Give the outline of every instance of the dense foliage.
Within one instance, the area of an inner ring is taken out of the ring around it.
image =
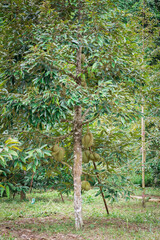
[[[22,143],[21,147],[23,151],[18,154],[13,152],[14,158],[5,165],[1,163],[1,182],[2,193],[5,185],[13,191],[24,191],[32,187],[41,188],[52,187],[58,189],[60,193],[68,193],[73,187],[73,160],[75,156],[73,149],[75,142],[76,110],[81,108],[82,114],[78,127],[83,129],[83,135],[90,129],[94,138],[94,145],[88,150],[101,156],[101,160],[96,165],[96,169],[93,162],[83,163],[82,178],[99,187],[100,191],[96,194],[101,194],[101,186],[105,196],[113,201],[122,194],[128,198],[131,187],[130,177],[132,173],[139,174],[141,170],[141,128],[140,124],[141,112],[141,103],[145,108],[146,130],[146,150],[147,156],[146,170],[151,176],[151,184],[160,184],[159,173],[160,168],[159,157],[159,111],[158,107],[159,97],[158,89],[160,80],[159,71],[159,37],[158,28],[160,19],[159,14],[159,3],[155,1],[140,1],[132,0],[127,2],[122,0],[112,1],[96,1],[92,0],[78,1],[29,1],[18,0],[10,2],[0,1],[0,50],[1,54],[0,63],[0,74],[1,78],[0,87],[0,124],[1,122],[0,133],[2,143],[10,136],[18,138]],[[52,150],[54,144],[58,144],[65,149],[65,160],[57,162]],[[83,145],[82,150],[86,150]]]

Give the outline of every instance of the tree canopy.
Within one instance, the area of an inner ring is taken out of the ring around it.
[[[1,78],[0,89],[0,107],[1,113],[0,120],[1,124],[0,135],[3,141],[7,137],[17,137],[22,143],[22,147],[25,151],[22,158],[27,171],[31,170],[35,173],[40,167],[44,172],[44,176],[49,176],[55,172],[57,180],[65,190],[65,175],[68,186],[73,183],[69,176],[73,174],[74,192],[74,199],[76,230],[83,226],[81,200],[81,178],[94,176],[100,188],[99,194],[103,191],[106,197],[116,199],[121,191],[128,193],[124,188],[128,181],[127,174],[133,163],[132,159],[139,159],[140,131],[139,120],[142,115],[140,108],[143,97],[146,110],[145,117],[148,117],[147,130],[148,143],[147,147],[151,149],[148,156],[157,163],[159,154],[158,148],[159,144],[159,118],[158,105],[159,97],[158,90],[159,72],[159,37],[158,33],[159,19],[159,6],[157,1],[132,1],[127,2],[120,0],[114,1],[108,0],[102,1],[89,0],[69,1],[30,1],[18,0],[7,2],[3,0],[0,4],[1,13],[0,18],[1,29],[0,34],[0,74]],[[97,169],[95,163],[82,164],[82,152],[89,150],[91,155],[96,152],[102,156]],[[85,147],[82,140],[83,136],[91,131],[94,136],[94,144]],[[60,151],[65,148],[65,160],[56,161],[57,152],[53,152],[53,146],[59,146]],[[50,174],[45,167],[48,163],[51,168]]]

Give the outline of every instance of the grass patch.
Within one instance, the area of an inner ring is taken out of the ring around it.
[[[157,195],[155,196],[160,196],[160,188],[152,187],[146,187],[145,190],[145,194],[151,195],[152,196]],[[142,189],[141,188],[137,188],[134,193],[136,195],[142,195]]]
[[[45,239],[50,239],[54,237],[58,239],[66,239],[68,240],[73,239],[73,235],[77,239],[101,239],[99,240],[106,239],[152,239],[156,240],[160,239],[160,225],[159,227],[160,219],[160,213],[159,204],[154,202],[147,202],[145,210],[141,205],[141,201],[134,199],[127,201],[120,199],[120,201],[111,205],[108,203],[110,215],[107,215],[103,202],[100,196],[95,197],[95,190],[93,189],[82,194],[83,202],[83,212],[84,226],[81,231],[76,232],[74,228],[74,216],[73,197],[73,193],[69,196],[64,196],[65,203],[62,202],[58,192],[54,191],[48,191],[44,193],[35,192],[27,195],[28,201],[20,202],[19,196],[15,196],[15,200],[9,200],[5,198],[0,199],[1,210],[0,213],[0,239],[22,239],[21,236],[26,235],[31,238],[40,239],[41,235]],[[160,189],[146,188],[146,194],[158,195]],[[35,198],[35,203],[31,205],[32,198]],[[136,190],[135,194],[141,194],[140,190]]]

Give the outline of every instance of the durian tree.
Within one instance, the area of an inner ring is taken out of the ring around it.
[[[1,62],[1,67],[2,85],[6,85],[6,90],[1,90],[1,103],[3,114],[1,118],[2,126],[2,132],[7,131],[7,134],[17,131],[19,136],[23,135],[26,142],[34,144],[36,139],[39,144],[47,143],[52,151],[54,160],[61,162],[64,155],[64,149],[60,142],[71,141],[70,146],[71,151],[69,156],[73,161],[74,196],[75,226],[77,230],[83,226],[82,211],[81,188],[82,162],[82,139],[87,162],[87,153],[91,154],[90,159],[94,162],[102,158],[96,153],[92,152],[93,141],[93,137],[91,132],[87,126],[104,115],[108,118],[111,122],[118,119],[123,123],[127,118],[131,120],[135,113],[134,105],[133,94],[138,91],[138,87],[141,83],[141,79],[134,63],[137,57],[135,53],[137,49],[136,40],[130,21],[125,21],[126,17],[125,12],[118,10],[114,5],[112,1],[78,0],[79,1],[57,2],[48,1],[42,2],[40,0],[36,6],[37,13],[33,12],[35,19],[27,29],[26,34],[25,47],[18,61],[13,53],[14,46],[10,45],[10,40],[13,44],[14,33],[9,30],[9,38],[1,37],[1,43],[5,45],[5,54],[2,55]],[[19,12],[18,18],[23,17],[24,6],[23,1],[20,1],[22,5],[20,12],[16,1],[12,8]],[[7,36],[6,23],[4,20],[2,32],[3,36]],[[16,23],[16,14],[12,16],[12,23]],[[17,38],[19,41],[23,35],[23,31]],[[82,135],[83,126],[87,131]],[[23,29],[19,22],[16,26]],[[7,61],[7,55],[10,56],[10,62]],[[30,139],[30,134],[34,134],[34,138]],[[34,1],[31,5],[35,7]],[[4,14],[2,19],[5,19]]]

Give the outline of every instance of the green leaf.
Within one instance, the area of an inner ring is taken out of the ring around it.
[[[32,165],[32,161],[27,167],[27,171],[31,169],[33,164]]]
[[[38,166],[39,162],[37,158],[34,160],[35,167],[36,166]]]
[[[15,169],[18,163],[18,160],[15,160],[14,163],[14,167]]]
[[[122,116],[121,119],[122,122],[124,126],[125,123],[125,120]]]
[[[8,80],[3,80],[5,81],[0,82],[0,89],[2,89],[4,85],[7,81]]]
[[[19,161],[18,160],[18,164],[21,170],[22,168],[23,170],[23,166],[21,162]]]
[[[1,192],[1,197],[2,197],[5,190],[6,189],[2,187]]]
[[[34,164],[32,170],[33,168],[33,172],[36,172],[36,166]]]
[[[92,66],[92,72],[97,68],[98,64],[98,62],[95,62]]]
[[[6,187],[6,193],[8,198],[10,198],[10,190],[8,184]]]
[[[99,126],[101,125],[101,121],[99,119],[97,122],[98,127]]]
[[[8,138],[5,142],[6,145],[13,144],[20,144],[20,142],[18,140],[10,138]]]
[[[21,152],[23,150],[18,147],[14,145],[8,148],[15,149]]]
[[[13,151],[15,150],[9,150],[8,153],[12,155],[13,156],[19,157],[18,156],[17,152]]]
[[[48,156],[49,156],[53,155],[50,153],[52,152],[48,150],[44,150],[43,153]]]
[[[103,38],[100,36],[98,36],[98,44],[101,46],[103,46]]]
[[[4,162],[2,163],[5,164],[5,160],[0,154],[0,160]]]

